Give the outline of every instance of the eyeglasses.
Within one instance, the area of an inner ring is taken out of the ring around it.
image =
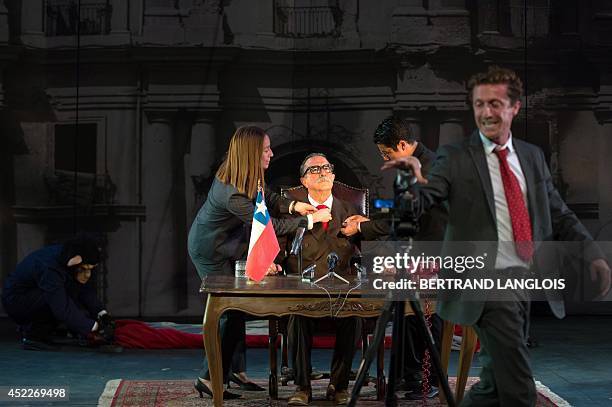
[[[312,174],[319,174],[323,171],[325,173],[333,173],[334,171],[334,165],[332,164],[323,164],[325,165],[320,165],[312,166],[308,167],[304,172],[302,176],[304,176],[309,173]]]

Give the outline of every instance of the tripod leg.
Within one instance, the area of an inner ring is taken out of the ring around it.
[[[446,373],[442,368],[440,357],[431,333],[427,326],[421,306],[419,302],[415,300],[410,300],[409,303],[417,319],[417,325],[422,334],[422,337],[426,339],[426,344],[433,362],[440,385],[449,407],[455,407],[455,400],[449,385]]]
[[[365,356],[362,360],[358,370],[356,378],[350,398],[348,402],[348,407],[354,407],[359,396],[360,391],[363,386],[369,370],[371,363],[375,358],[380,345],[384,339],[386,326],[391,319],[392,302],[386,301],[383,306],[382,312],[377,321],[372,341],[367,350]]]
[[[402,355],[402,350],[404,335],[404,311],[405,305],[403,301],[394,301],[394,316],[392,334],[392,345],[390,362],[388,383],[386,393],[385,406],[397,406],[397,401],[395,393],[395,386],[398,378],[401,377]]]

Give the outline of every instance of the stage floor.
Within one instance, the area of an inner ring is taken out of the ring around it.
[[[70,405],[95,405],[107,381],[113,379],[142,379],[179,380],[195,378],[200,367],[201,350],[127,350],[119,354],[105,354],[92,351],[75,349],[59,352],[38,352],[22,350],[17,340],[14,325],[5,318],[0,318],[0,382],[4,386],[41,386],[50,387],[70,384]],[[561,321],[548,317],[534,317],[532,323],[532,335],[540,345],[531,351],[535,378],[574,406],[612,406],[612,316],[573,316]],[[248,351],[248,374],[255,378],[265,378],[268,370],[266,349],[253,349]],[[313,354],[313,366],[319,370],[328,370],[332,350],[314,349]],[[477,376],[479,363],[476,357],[469,376]],[[452,352],[451,369],[456,370],[458,352]],[[357,359],[353,362],[356,368],[358,363]]]

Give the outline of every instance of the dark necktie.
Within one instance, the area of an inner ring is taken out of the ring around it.
[[[329,222],[321,222],[324,230],[327,231],[329,226]],[[327,209],[329,208],[325,205],[321,204],[322,205],[317,205],[316,209]]]
[[[533,246],[530,217],[524,201],[518,180],[510,168],[507,160],[508,148],[495,151],[500,163],[500,170],[510,217],[515,245],[516,252],[521,259],[528,262],[532,258],[534,250]]]

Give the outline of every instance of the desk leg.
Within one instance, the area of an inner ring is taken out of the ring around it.
[[[213,395],[213,405],[219,407],[223,405],[223,379],[222,362],[219,329],[219,322],[220,314],[217,303],[219,298],[209,294],[203,321],[204,335],[204,344],[207,356],[208,363]]]
[[[469,374],[469,372],[473,357],[476,344],[477,336],[475,332],[471,326],[464,326],[462,328],[462,342],[458,370],[458,374],[455,395],[457,406],[461,401],[465,392],[465,388]]]
[[[278,329],[277,324],[278,322],[276,318],[269,318],[269,365],[270,369],[269,378],[269,393],[270,397],[274,400],[278,399],[278,378],[277,355],[277,349],[276,347],[278,335]]]

